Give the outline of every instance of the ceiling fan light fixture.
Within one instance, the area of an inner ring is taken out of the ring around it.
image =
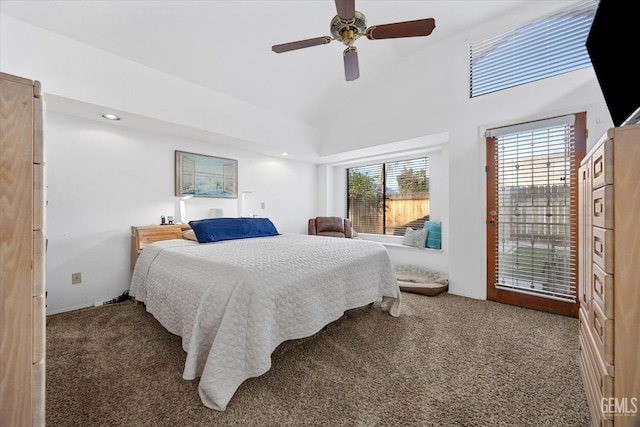
[[[351,81],[355,80],[360,77],[359,68],[359,64],[357,52],[357,48],[353,46],[348,46],[343,53],[344,66],[345,74],[345,81]]]
[[[374,25],[366,29],[365,36],[370,40],[375,40],[375,38],[372,33],[376,28],[376,26]]]
[[[355,15],[353,19],[349,20],[343,20],[338,14],[333,18],[330,25],[330,31],[334,39],[341,41],[344,44],[348,46],[352,45],[359,37],[365,34],[366,28],[366,17],[360,12],[355,10]]]
[[[351,81],[360,77],[357,50],[353,45],[357,39],[363,36],[370,40],[401,38],[426,36],[430,35],[435,27],[435,20],[431,18],[377,25],[367,28],[365,15],[355,9],[355,0],[335,0],[337,15],[332,18],[330,25],[330,30],[332,37],[326,36],[271,46],[273,52],[280,53],[326,44],[334,40],[340,40],[347,48],[343,53],[345,80]]]
[[[348,46],[343,52],[343,56],[347,56],[349,53],[350,52],[357,52],[357,48],[354,46]]]

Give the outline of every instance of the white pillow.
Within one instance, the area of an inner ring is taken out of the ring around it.
[[[197,241],[197,238],[193,229],[187,229],[189,230],[184,230],[182,233],[183,238],[189,240]]]
[[[424,249],[426,246],[426,242],[428,234],[428,229],[421,229],[415,230],[410,227],[407,227],[402,242],[403,245],[411,246]]]

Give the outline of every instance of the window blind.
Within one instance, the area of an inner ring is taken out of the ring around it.
[[[539,19],[521,27],[488,39],[472,43],[469,47],[470,73],[470,98],[496,91],[591,66],[591,62],[585,44],[597,5],[597,1],[587,1]]]
[[[576,297],[576,229],[576,196],[573,190],[576,177],[575,150],[575,133],[573,124],[568,124],[497,136],[495,149],[498,217],[498,244],[496,260],[496,287],[513,290],[566,301],[574,302]]]
[[[354,229],[359,233],[384,234],[384,164],[377,164],[347,169],[347,216],[351,221]]]
[[[351,219],[354,229],[360,233],[403,235],[407,227],[422,228],[425,220],[429,219],[429,157],[423,157],[414,159],[356,167],[347,169],[347,211],[345,216]]]

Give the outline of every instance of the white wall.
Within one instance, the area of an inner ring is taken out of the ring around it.
[[[59,117],[50,118],[48,137],[50,148],[50,196],[49,311],[113,297],[126,287],[128,271],[128,252],[119,253],[112,248],[128,245],[128,226],[157,221],[158,216],[175,208],[170,174],[173,149],[207,153],[216,147],[215,154],[240,159],[241,190],[258,191],[269,196],[266,206],[282,230],[291,231],[304,226],[308,217],[327,212],[343,213],[344,192],[337,191],[341,181],[331,173],[331,166],[314,167],[222,148],[235,138],[257,149],[279,140],[286,151],[324,155],[326,165],[335,154],[354,152],[354,161],[362,149],[374,146],[393,153],[395,144],[436,135],[447,135],[447,149],[442,161],[447,177],[442,214],[446,244],[442,263],[449,269],[450,292],[481,299],[486,297],[484,129],[586,110],[590,147],[612,123],[592,69],[585,69],[469,100],[467,41],[505,31],[526,20],[528,9],[552,6],[554,2],[531,2],[481,29],[475,29],[412,54],[394,66],[389,75],[359,95],[357,107],[327,123],[322,133],[317,129],[185,82],[0,14],[0,66],[3,71],[41,80],[47,93],[131,112],[187,127],[198,122],[197,129],[219,137],[221,145],[130,130],[114,133],[102,124]],[[71,272],[82,271],[84,284],[73,289],[68,283]],[[198,200],[189,203],[190,212],[203,214],[210,208]],[[96,278],[106,268],[109,281]],[[140,198],[143,204],[136,210],[129,207]],[[169,100],[184,97],[181,106]],[[207,126],[201,126],[202,118],[210,119]]]
[[[4,72],[42,81],[48,103],[46,132],[48,195],[47,311],[54,313],[109,300],[128,290],[130,273],[130,226],[159,223],[161,215],[173,215],[179,219],[178,200],[173,194],[174,149],[239,159],[239,191],[250,191],[245,212],[270,217],[280,232],[306,232],[306,219],[316,214],[316,197],[312,196],[317,185],[316,165],[276,157],[282,151],[313,157],[317,155],[318,129],[83,44],[0,13],[0,69]],[[240,215],[238,200],[194,198],[187,201],[188,219],[204,218],[212,207],[223,208],[226,216]],[[113,123],[95,120],[101,107],[125,116],[124,121]],[[82,272],[82,285],[71,285],[71,273]],[[175,131],[175,135],[159,133],[159,129]]]
[[[160,223],[160,215],[178,215],[178,197],[174,197],[174,149],[236,159],[239,163],[239,191],[251,191],[253,207],[257,215],[269,217],[280,232],[306,233],[306,220],[315,214],[316,204],[312,190],[317,184],[315,165],[259,155],[229,147],[220,142],[189,140],[181,137],[126,128],[122,123],[83,119],[48,111],[46,128],[47,214],[47,312],[54,313],[110,300],[128,290],[130,277],[130,226]],[[206,217],[211,207],[222,208],[226,217],[239,215],[239,201],[235,199],[194,198],[187,201],[188,220]],[[71,285],[71,273],[82,272],[82,285]],[[260,202],[265,202],[265,209],[260,209]]]
[[[355,161],[320,167],[321,172],[320,179],[325,181],[319,188],[323,187],[328,190],[319,197],[327,195],[334,200],[319,203],[319,207],[324,207],[323,215],[344,216],[346,209],[346,168],[361,166],[377,163],[415,158],[423,156],[429,156],[430,164],[430,220],[441,221],[443,226],[442,250],[420,250],[415,248],[396,246],[401,244],[402,238],[397,236],[360,235],[362,238],[390,244],[386,246],[393,263],[413,265],[444,273],[448,273],[449,243],[449,172],[448,143],[442,143],[434,144],[429,142],[429,138],[419,138],[412,142],[413,147],[419,147],[408,152],[402,150],[394,151],[394,146],[406,148],[406,140],[385,146],[385,153],[367,158],[361,158]]]
[[[113,110],[134,114],[240,140],[245,146],[264,153],[277,154],[283,151],[302,156],[308,153],[316,155],[319,132],[317,128],[304,124],[278,114],[137,63],[21,21],[7,15],[0,14],[0,69],[4,72],[42,81],[45,93],[90,104],[106,106]]]
[[[430,135],[448,133],[448,218],[444,216],[447,261],[451,293],[482,299],[486,298],[486,257],[485,224],[486,189],[484,129],[583,111],[587,111],[588,147],[592,146],[612,123],[592,67],[475,98],[469,99],[468,57],[468,40],[483,36],[494,35],[512,28],[514,22],[511,16],[508,21],[496,21],[481,34],[473,31],[435,45],[428,51],[416,52],[397,65],[384,85],[378,85],[375,91],[361,94],[358,107],[347,116],[336,116],[327,128],[322,146],[322,154],[329,157],[347,149],[357,151],[372,145],[381,145],[400,140],[410,140]],[[345,193],[335,193],[336,203],[341,203]],[[351,135],[345,141],[344,135]]]

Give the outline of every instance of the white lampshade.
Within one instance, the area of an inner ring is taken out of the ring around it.
[[[239,213],[241,217],[245,217],[254,216],[248,212],[248,202],[251,197],[252,191],[244,191],[241,193]]]
[[[188,223],[187,222],[186,209],[186,205],[185,201],[193,197],[192,195],[188,195],[183,197],[182,197],[179,202],[180,214],[180,222],[184,224]]]
[[[224,216],[224,212],[222,208],[210,208],[209,211],[209,218],[220,218]]]

